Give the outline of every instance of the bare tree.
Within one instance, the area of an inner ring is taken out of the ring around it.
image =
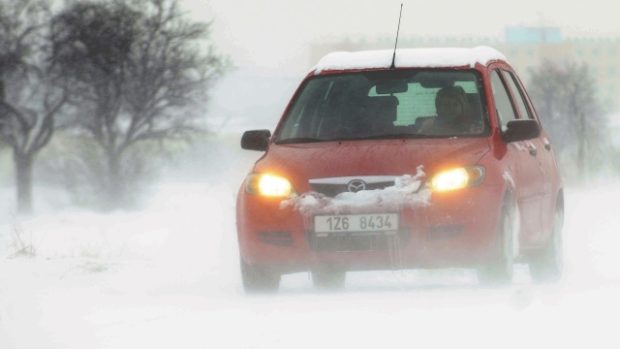
[[[32,181],[33,163],[38,153],[49,143],[55,129],[55,118],[67,100],[67,94],[60,79],[46,63],[45,31],[50,12],[44,0],[25,0],[17,2],[6,0],[0,2],[0,121],[0,139],[9,145],[12,150],[15,167],[18,209],[23,214],[32,210]]]
[[[209,44],[209,24],[188,21],[181,11],[176,0],[150,0],[139,2],[122,1],[108,2],[83,2],[75,4],[53,19],[52,38],[54,45],[54,62],[72,82],[74,96],[78,98],[79,123],[94,139],[105,155],[105,193],[109,205],[118,206],[131,191],[128,185],[130,168],[147,159],[136,159],[135,153],[131,162],[127,161],[127,154],[146,142],[156,142],[163,146],[167,141],[186,138],[197,130],[195,114],[188,109],[196,102],[203,100],[213,80],[222,73],[226,61],[215,53]]]
[[[592,165],[596,154],[606,145],[606,121],[603,108],[597,98],[597,86],[586,64],[565,63],[561,65],[546,60],[538,69],[531,72],[530,91],[541,115],[542,121],[550,133],[558,152],[562,155],[569,158],[578,172],[578,177],[584,179]]]

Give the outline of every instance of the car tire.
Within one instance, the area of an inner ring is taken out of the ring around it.
[[[241,273],[243,286],[246,293],[271,293],[277,291],[279,287],[281,276],[280,274],[269,269],[268,268],[256,265],[251,265],[242,260],[240,261]]]
[[[547,282],[553,282],[557,281],[561,278],[563,270],[563,244],[562,231],[564,215],[561,207],[558,207],[554,215],[552,236],[543,248],[530,255],[529,264],[530,275],[533,281],[542,283]]]
[[[512,282],[514,259],[515,259],[514,252],[514,207],[507,199],[503,206],[501,217],[497,230],[498,237],[496,241],[496,256],[495,260],[488,264],[481,266],[478,270],[478,277],[479,283],[483,285],[496,286],[506,285]]]
[[[318,267],[320,268],[315,268],[311,271],[311,275],[313,284],[317,289],[322,290],[338,290],[344,288],[345,283],[346,279],[346,271],[340,269],[328,267]]]

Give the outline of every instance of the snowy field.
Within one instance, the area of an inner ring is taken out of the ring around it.
[[[531,284],[526,268],[518,267],[513,286],[496,289],[478,287],[474,273],[467,270],[360,272],[348,274],[346,290],[332,293],[315,293],[307,273],[284,276],[279,294],[272,296],[246,296],[242,291],[238,268],[238,256],[234,217],[235,192],[255,153],[226,164],[228,170],[210,174],[201,182],[169,181],[156,187],[146,208],[140,211],[103,214],[44,206],[35,217],[16,219],[3,203],[0,225],[0,349],[35,348],[350,348],[478,347],[491,348],[559,347],[618,348],[620,339],[617,331],[620,311],[620,217],[616,206],[620,192],[620,183],[602,184],[585,189],[572,189],[567,191],[566,252],[566,274],[560,283],[543,286]]]

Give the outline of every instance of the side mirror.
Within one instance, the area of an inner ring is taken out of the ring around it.
[[[503,138],[506,143],[521,141],[536,138],[540,135],[540,126],[536,120],[530,119],[525,120],[517,120],[509,121],[507,125],[507,129],[503,133]]]
[[[254,150],[263,151],[267,150],[269,139],[271,136],[271,132],[268,130],[252,130],[244,132],[241,141],[241,148],[248,150]]]

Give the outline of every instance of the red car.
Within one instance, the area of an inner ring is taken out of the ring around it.
[[[502,54],[487,46],[468,49],[399,49],[394,56],[392,51],[341,52],[328,55],[308,74],[292,98],[273,134],[266,130],[246,131],[241,142],[243,149],[265,151],[241,186],[237,201],[237,223],[242,280],[246,291],[277,291],[282,273],[310,271],[315,286],[322,288],[343,287],[347,271],[401,268],[476,268],[481,282],[510,283],[514,262],[527,262],[533,280],[555,280],[562,275],[562,254],[563,190],[551,143],[541,125],[536,111],[521,82]]]

